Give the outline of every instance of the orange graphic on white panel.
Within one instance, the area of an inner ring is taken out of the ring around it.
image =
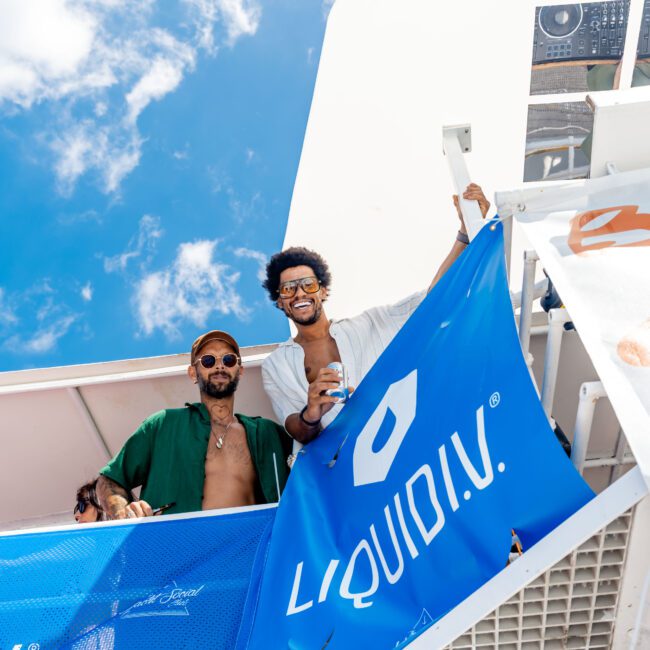
[[[613,247],[650,246],[650,214],[638,212],[639,206],[635,205],[626,205],[588,211],[577,215],[573,218],[568,240],[568,244],[572,251],[577,254],[588,251]]]

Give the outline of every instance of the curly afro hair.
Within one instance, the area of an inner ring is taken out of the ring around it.
[[[267,291],[271,300],[275,302],[279,296],[278,292],[280,281],[280,275],[286,269],[298,266],[307,266],[311,268],[323,288],[329,288],[331,281],[331,276],[328,265],[322,257],[316,252],[303,247],[291,247],[272,256],[266,267],[266,278],[262,285]]]

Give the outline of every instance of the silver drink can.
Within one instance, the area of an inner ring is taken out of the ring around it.
[[[335,370],[339,374],[340,380],[338,388],[325,390],[327,395],[336,398],[336,403],[343,403],[349,398],[348,381],[348,375],[345,366],[339,362],[331,362],[327,367]]]

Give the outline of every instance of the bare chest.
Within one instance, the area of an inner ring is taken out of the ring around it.
[[[341,360],[338,348],[335,340],[331,337],[310,343],[305,343],[301,344],[304,350],[305,358],[304,364],[306,377],[309,383],[313,382],[317,375],[320,369],[325,367],[330,363]]]
[[[205,478],[203,496],[203,509],[230,507],[255,504],[255,495],[256,473],[243,426],[237,422],[226,432],[223,427],[213,427],[208,445],[205,460]]]

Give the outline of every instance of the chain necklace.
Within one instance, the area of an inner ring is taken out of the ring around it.
[[[216,433],[211,428],[211,433],[215,439],[215,444],[217,449],[222,449],[226,436],[230,428],[236,419],[234,417],[225,427],[223,434],[217,437]],[[218,422],[219,426],[225,426],[219,423]]]

